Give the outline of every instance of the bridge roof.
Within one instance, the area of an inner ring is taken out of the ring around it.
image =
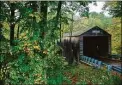
[[[95,28],[97,28],[104,31],[105,32],[110,35],[109,33],[108,33],[104,30],[97,26],[95,26],[91,28],[85,28],[81,30],[74,32],[72,32],[72,36],[79,36],[86,32]],[[66,37],[67,37],[71,35],[70,32],[68,33],[64,33],[63,36]]]

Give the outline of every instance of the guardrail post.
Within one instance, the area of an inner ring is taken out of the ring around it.
[[[93,66],[94,64],[94,60],[96,60],[92,58],[91,63]]]
[[[94,60],[94,64],[97,64],[97,60]]]
[[[91,62],[90,63],[91,59],[89,56],[88,61],[89,65]]]
[[[98,67],[97,62],[98,60],[95,59],[93,65],[96,69]]]
[[[100,70],[102,63],[102,61],[98,61],[98,67]]]
[[[111,65],[107,65],[107,70],[110,71],[112,70],[112,66]]]
[[[84,56],[81,56],[81,60],[84,61]]]
[[[85,62],[87,62],[88,57],[86,55],[85,58]]]
[[[80,56],[80,59],[83,60],[83,56]]]

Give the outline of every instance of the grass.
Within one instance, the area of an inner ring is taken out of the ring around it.
[[[65,80],[66,83],[71,84],[84,85],[88,84],[86,85],[120,85],[121,81],[119,77],[111,75],[112,74],[104,69],[99,69],[92,67],[82,64],[75,66],[76,65],[71,66],[68,66],[66,69],[64,74],[66,79]]]

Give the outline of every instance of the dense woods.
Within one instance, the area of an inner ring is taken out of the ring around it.
[[[65,77],[64,73],[69,64],[61,54],[62,48],[59,42],[60,42],[62,37],[64,33],[68,32],[72,33],[74,31],[82,30],[96,25],[99,26],[104,29],[111,34],[112,34],[112,53],[115,54],[121,54],[121,29],[122,17],[121,15],[122,9],[121,7],[121,11],[117,12],[112,11],[113,4],[116,4],[116,6],[122,5],[119,3],[107,3],[107,1],[104,8],[105,9],[110,6],[110,12],[112,12],[113,16],[114,17],[107,17],[102,13],[94,13],[96,12],[89,13],[88,4],[93,2],[89,1],[74,1],[76,2],[70,1],[27,1],[23,2],[17,1],[0,1],[0,66],[1,70],[0,75],[0,79],[3,84],[57,84],[63,84],[63,81],[68,82],[69,82],[67,78]],[[79,11],[80,19],[74,19],[73,16]],[[118,10],[120,10],[119,7]],[[71,51],[71,49],[68,50]],[[117,14],[114,13],[119,13]]]

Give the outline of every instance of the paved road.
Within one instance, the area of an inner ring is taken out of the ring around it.
[[[108,64],[115,66],[121,66],[122,62],[116,60],[112,60],[107,58],[103,58],[101,57],[97,59],[101,61],[102,61]]]
[[[97,59],[103,61],[105,63],[109,64],[118,68],[122,69],[122,62],[114,60],[112,60],[105,58],[99,58],[101,59]]]

